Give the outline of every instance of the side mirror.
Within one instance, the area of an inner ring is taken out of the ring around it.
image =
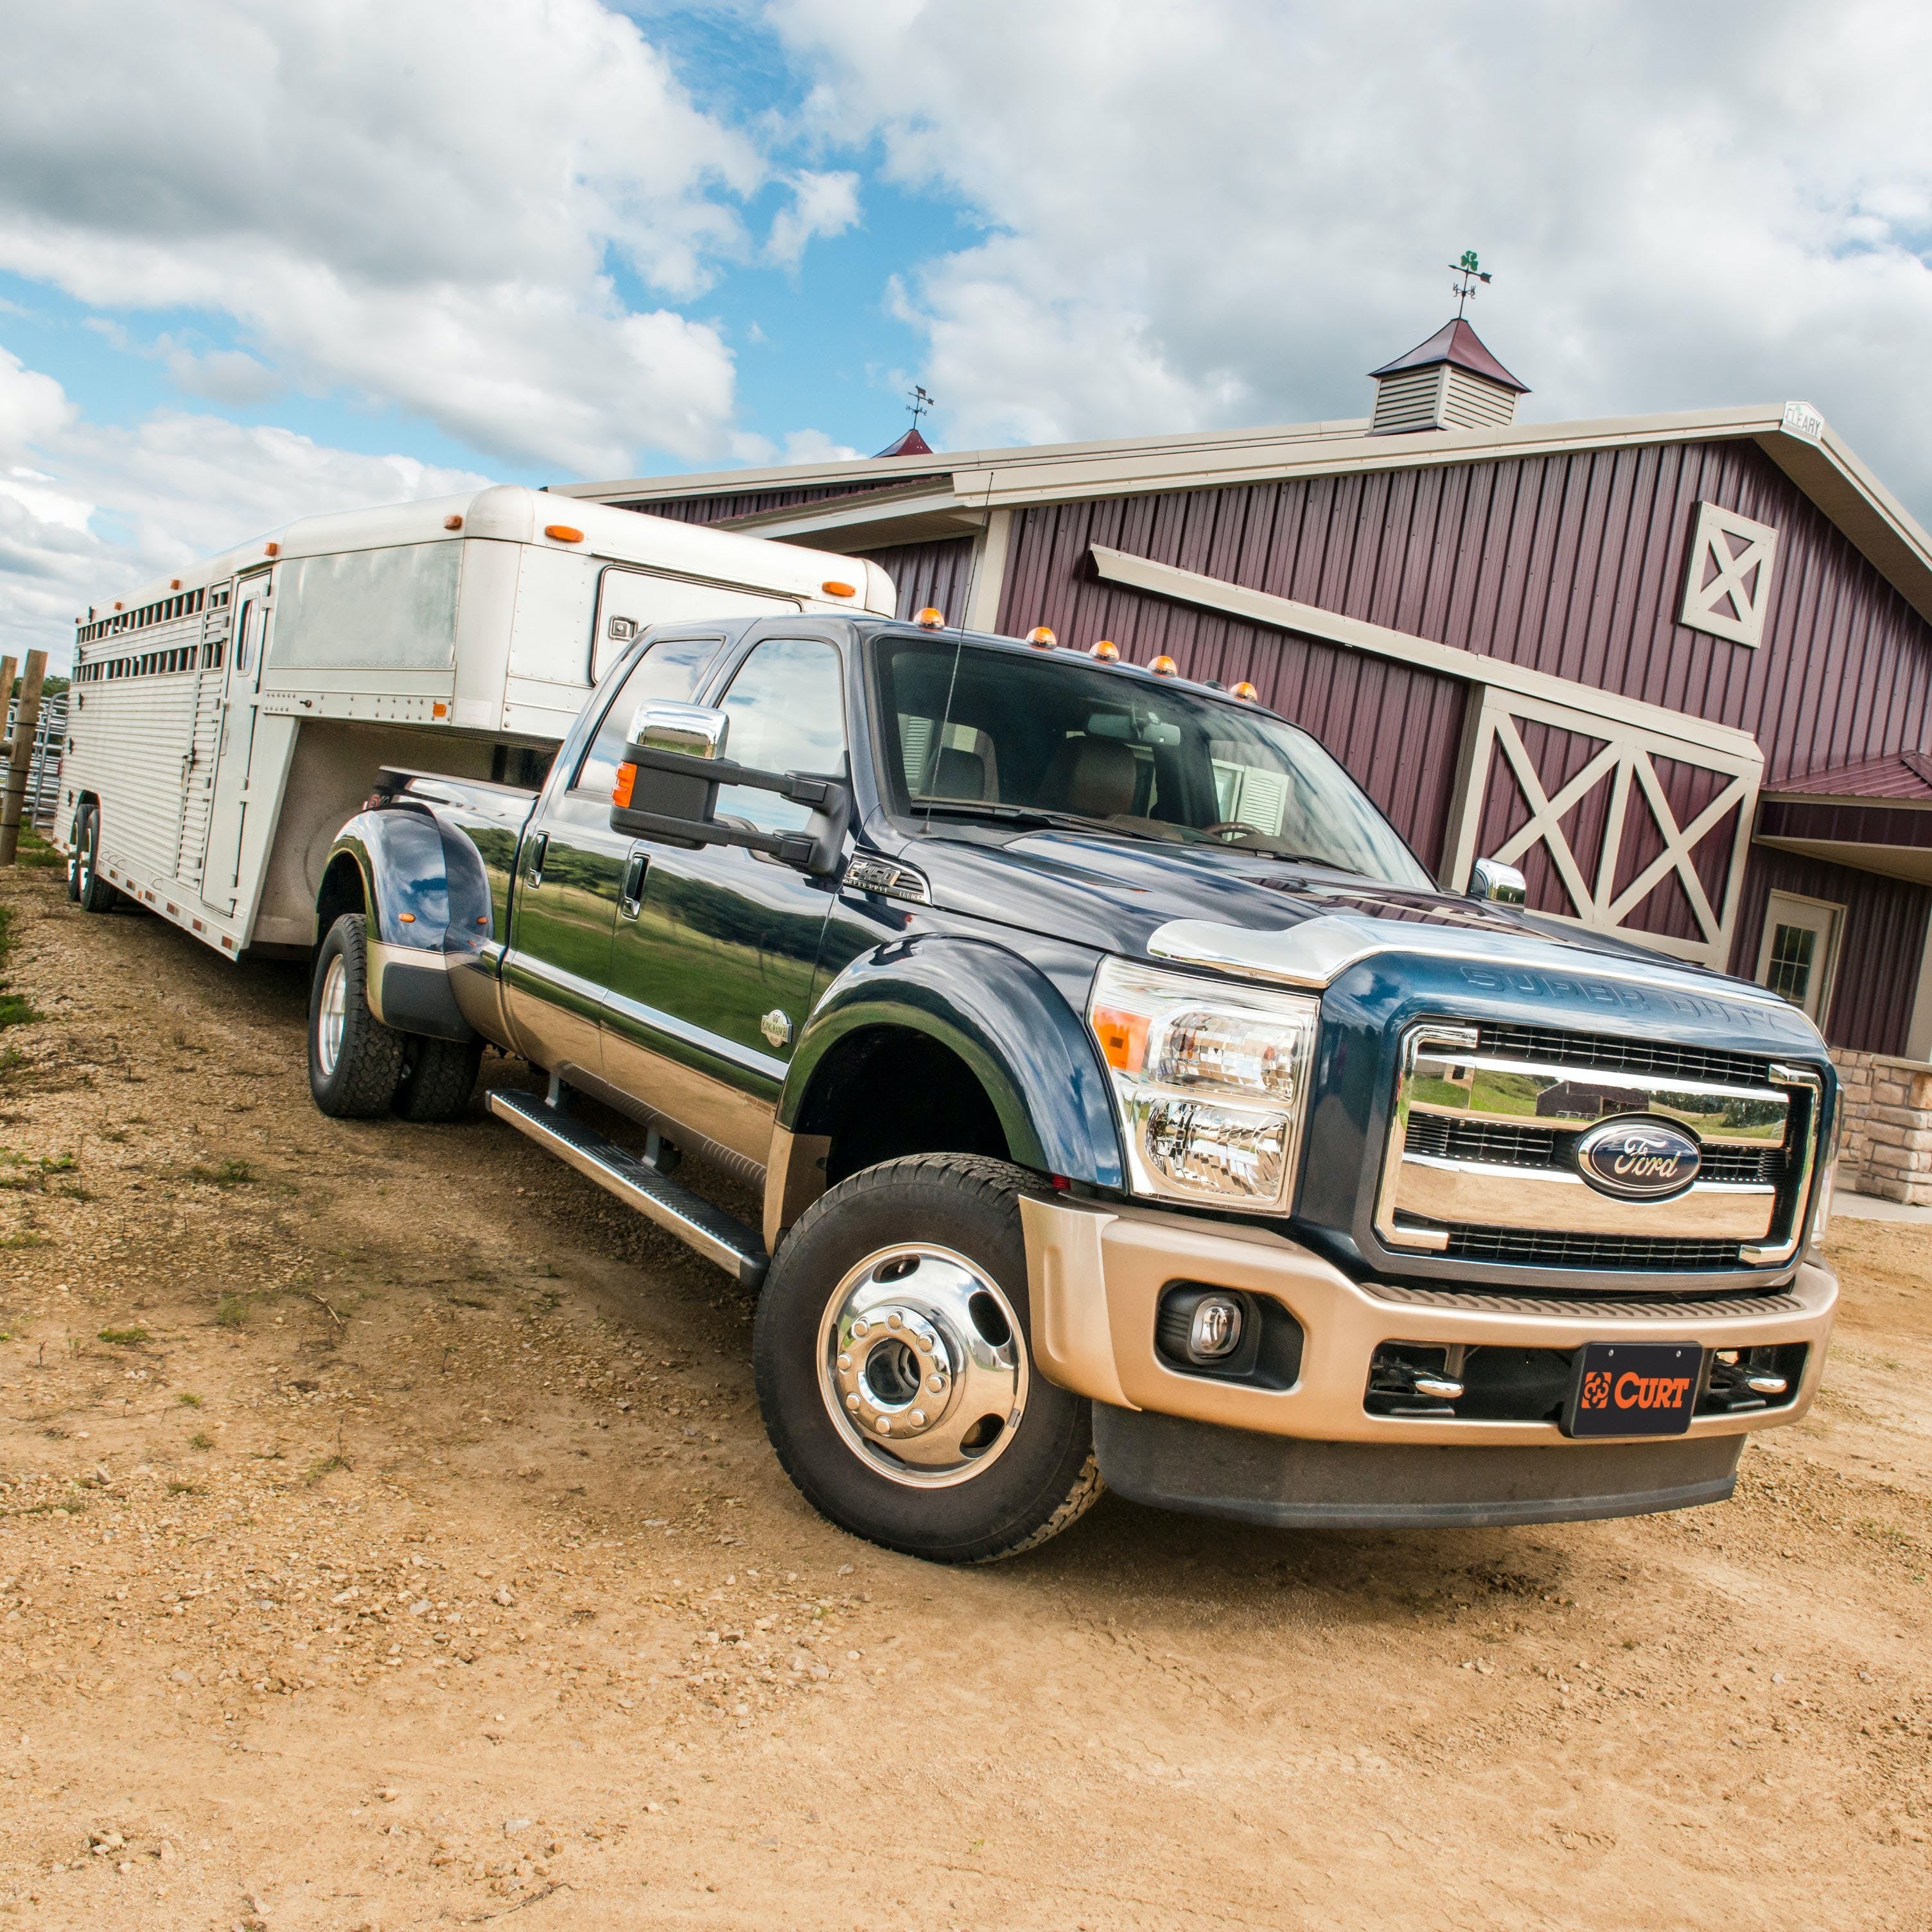
[[[1526,881],[1524,874],[1516,868],[1491,858],[1478,858],[1474,863],[1467,890],[1468,897],[1518,904],[1526,904]]]
[[[610,824],[619,832],[691,848],[708,844],[729,844],[767,854],[813,875],[827,875],[837,870],[851,812],[851,796],[842,778],[772,772],[738,764],[722,755],[730,720],[723,711],[691,704],[656,701],[639,706],[630,724],[630,736],[613,789]],[[716,796],[720,786],[740,786],[769,791],[813,808],[812,820],[803,831],[768,833],[716,820]]]

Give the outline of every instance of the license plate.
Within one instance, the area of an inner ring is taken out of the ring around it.
[[[1564,1434],[1574,1437],[1654,1436],[1682,1434],[1689,1426],[1701,1379],[1703,1351],[1698,1345],[1600,1343],[1587,1344],[1580,1352],[1563,1424]]]

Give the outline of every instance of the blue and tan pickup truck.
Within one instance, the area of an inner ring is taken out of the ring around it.
[[[1726,1498],[1748,1432],[1804,1414],[1822,1370],[1837,1284],[1822,1255],[1838,1091],[1825,1045],[1804,1015],[1766,991],[1526,910],[1520,876],[1484,862],[1470,896],[1444,894],[1358,785],[1310,736],[1234,692],[1053,646],[950,631],[932,612],[915,623],[842,616],[660,626],[638,636],[603,679],[538,790],[391,770],[337,841],[321,886],[309,1042],[313,1093],[326,1112],[448,1120],[466,1111],[486,1042],[541,1069],[540,1090],[488,1090],[490,1110],[755,1290],[754,1375],[766,1426],[784,1468],[826,1516],[883,1545],[944,1562],[1009,1556],[1064,1528],[1109,1486],[1142,1502],[1272,1526],[1501,1526],[1667,1510]],[[762,1199],[754,1227],[685,1184],[704,1166]]]

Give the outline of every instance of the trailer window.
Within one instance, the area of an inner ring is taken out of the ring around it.
[[[723,642],[722,637],[664,639],[652,645],[629,674],[606,710],[594,739],[584,754],[572,788],[574,791],[594,792],[607,799],[614,783],[633,715],[640,704],[654,700],[688,701],[696,688],[700,674]]]

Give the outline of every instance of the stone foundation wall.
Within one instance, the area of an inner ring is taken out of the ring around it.
[[[1838,1186],[1842,1189],[1916,1205],[1932,1205],[1932,1064],[1835,1048],[1831,1052],[1843,1085],[1844,1126],[1840,1142]]]

